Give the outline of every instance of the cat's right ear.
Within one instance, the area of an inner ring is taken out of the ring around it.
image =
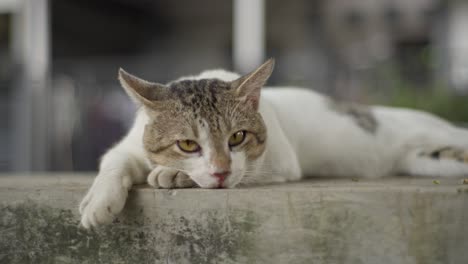
[[[250,73],[239,78],[231,83],[235,90],[235,94],[239,100],[243,101],[250,104],[256,110],[258,110],[260,97],[260,93],[261,89],[265,84],[270,76],[273,70],[274,66],[274,59],[270,58],[266,62]]]
[[[149,82],[139,78],[131,74],[120,68],[118,74],[118,78],[123,88],[133,101],[140,105],[142,104],[146,106],[154,108],[158,105],[158,101],[165,100],[167,92],[167,88],[165,85],[156,83]]]

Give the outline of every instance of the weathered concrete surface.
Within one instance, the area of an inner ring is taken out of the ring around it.
[[[316,179],[300,183],[254,187],[245,189],[221,190],[188,189],[184,190],[155,190],[143,185],[133,189],[123,213],[115,223],[94,231],[85,231],[78,228],[79,220],[77,206],[92,180],[91,176],[64,175],[34,176],[28,177],[10,177],[0,176],[0,263],[399,263],[457,263],[464,264],[468,262],[468,186],[459,179],[440,179],[440,184],[436,184],[430,179],[395,178],[376,181],[353,181],[349,179]]]

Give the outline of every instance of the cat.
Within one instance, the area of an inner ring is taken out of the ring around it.
[[[358,177],[376,178],[396,174],[405,174],[421,176],[457,176],[468,175],[468,131],[454,126],[442,119],[428,113],[414,110],[376,106],[368,106],[338,102],[310,90],[290,87],[263,88],[273,70],[275,60],[271,59],[252,72],[243,76],[223,70],[206,71],[197,76],[184,77],[164,85],[143,80],[119,69],[119,80],[126,93],[140,106],[133,125],[128,134],[103,156],[98,175],[80,205],[82,227],[88,228],[111,222],[123,208],[130,188],[134,184],[147,183],[156,188],[232,188],[240,184],[266,183],[294,181],[310,175],[319,176]]]

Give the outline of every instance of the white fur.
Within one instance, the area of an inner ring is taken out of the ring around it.
[[[203,188],[214,188],[218,186],[218,182],[216,178],[210,176],[211,174],[216,172],[216,168],[210,164],[210,160],[213,154],[209,151],[212,149],[210,138],[211,137],[210,132],[208,128],[208,124],[204,119],[205,127],[198,126],[198,130],[200,134],[198,144],[199,142],[201,149],[206,150],[204,154],[196,158],[188,159],[184,166],[188,172],[190,170],[190,176],[197,184]]]
[[[468,174],[468,165],[450,160],[433,160],[418,156],[419,152],[445,146],[456,146],[468,149],[468,132],[453,126],[445,121],[427,113],[412,110],[373,106],[372,110],[378,122],[378,128],[374,134],[365,131],[354,123],[350,117],[330,110],[325,97],[312,91],[288,87],[263,88],[259,110],[267,126],[268,135],[266,151],[255,163],[254,168],[245,168],[245,155],[241,153],[232,153],[232,175],[226,179],[226,186],[232,187],[239,183],[243,177],[245,183],[281,182],[299,179],[304,176],[343,176],[380,177],[396,173],[402,173],[426,176],[452,176]],[[154,169],[146,159],[142,143],[143,129],[148,121],[145,111],[139,111],[134,124],[129,133],[124,139],[104,155],[98,176],[79,207],[82,217],[81,224],[87,228],[111,221],[123,208],[128,190],[133,184],[144,183],[150,170]],[[212,177],[207,177],[215,168],[210,169],[209,154],[192,159],[187,166],[191,178],[201,187],[210,188],[217,186],[217,181]],[[216,78],[227,81],[235,80],[240,75],[220,70],[202,72],[199,76],[183,77],[188,79]],[[209,138],[209,132],[202,129],[204,137]],[[200,144],[208,144],[206,139]]]

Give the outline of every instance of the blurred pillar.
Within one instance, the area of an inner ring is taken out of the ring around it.
[[[21,1],[22,0],[1,0],[0,3],[0,12],[3,13],[11,13],[16,11]]]
[[[14,16],[12,26],[13,35],[12,41],[13,45],[12,52],[20,73],[17,76],[16,88],[14,86],[12,120],[13,129],[12,156],[12,169],[18,171],[42,171],[48,169],[49,145],[48,131],[49,123],[49,107],[48,103],[49,97],[49,57],[50,57],[48,0],[23,0]]]
[[[233,56],[234,66],[235,70],[244,73],[253,69],[261,64],[265,58],[265,0],[233,0]]]
[[[468,36],[467,32],[468,24],[468,2],[464,0],[462,1],[449,1],[448,18],[448,40],[449,66],[449,78],[452,85],[459,91],[464,93],[468,92]]]

